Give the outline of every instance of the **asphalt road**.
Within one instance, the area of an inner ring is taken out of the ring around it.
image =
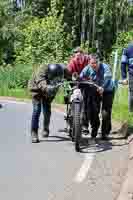
[[[41,143],[37,144],[31,144],[30,131],[30,124],[32,108],[31,103],[19,103],[4,101],[2,101],[3,107],[0,111],[0,199],[3,200],[48,200],[86,200],[90,199],[97,200],[101,199],[104,200],[115,200],[119,192],[126,168],[128,156],[128,148],[125,140],[113,139],[107,142],[103,142],[99,141],[97,145],[93,145],[86,137],[84,140],[82,149],[82,153],[77,153],[75,152],[73,143],[69,139],[68,135],[61,131],[65,126],[63,118],[63,114],[53,110],[50,129],[50,137],[47,139],[42,139],[40,134]],[[41,123],[39,127],[43,127]]]

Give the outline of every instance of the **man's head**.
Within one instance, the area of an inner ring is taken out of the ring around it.
[[[99,62],[96,56],[97,55],[90,55],[90,62],[89,63],[94,70],[98,71],[99,67]]]
[[[48,64],[48,78],[52,80],[56,79],[60,79],[63,78],[65,65],[63,64]]]
[[[78,54],[83,53],[83,51],[80,47],[76,47],[73,51],[74,54]]]

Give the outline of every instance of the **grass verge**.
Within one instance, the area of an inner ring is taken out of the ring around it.
[[[116,92],[115,95],[113,106],[112,114],[112,118],[115,120],[120,121],[128,121],[128,122],[131,126],[133,123],[133,113],[129,113],[128,106],[128,87],[124,86],[119,86],[119,87]]]
[[[133,114],[128,112],[128,88],[124,86],[120,86],[117,90],[115,94],[114,103],[113,102],[112,116],[113,120],[120,121],[128,121],[128,122],[131,126],[133,123]],[[30,95],[26,89],[7,89],[7,87],[2,87],[2,89],[0,89],[0,96],[6,96],[19,98],[24,99],[29,99],[31,98]],[[63,104],[63,98],[64,100],[63,94],[63,90],[61,89],[56,96],[53,103],[62,104]]]

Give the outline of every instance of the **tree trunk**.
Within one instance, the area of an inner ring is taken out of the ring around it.
[[[93,16],[93,20],[92,33],[92,47],[94,47],[95,43],[95,39],[96,25],[96,0],[94,0],[94,7]]]

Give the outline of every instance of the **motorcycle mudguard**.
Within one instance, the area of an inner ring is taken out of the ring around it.
[[[80,89],[75,89],[73,92],[72,96],[71,94],[70,102],[74,102],[72,101],[76,102],[74,101],[81,102],[83,101],[83,97]]]

